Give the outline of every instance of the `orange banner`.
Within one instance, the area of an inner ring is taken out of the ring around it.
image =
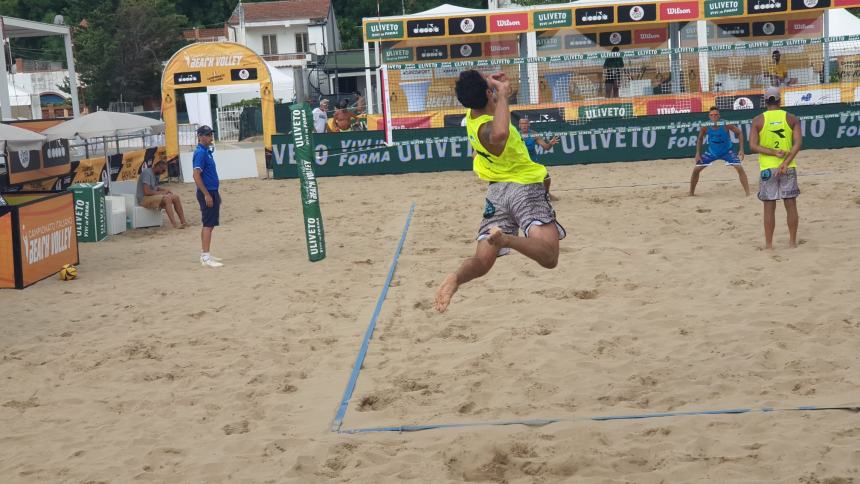
[[[55,274],[65,264],[78,264],[78,256],[75,217],[72,192],[68,192],[61,195],[48,197],[44,200],[18,208],[21,250],[20,256],[24,287]]]
[[[82,183],[94,183],[102,181],[102,174],[105,168],[106,162],[105,157],[85,159],[80,161],[76,169],[73,184]]]
[[[139,176],[146,154],[146,150],[138,150],[134,151],[126,152],[122,154],[122,166],[117,177],[117,181],[135,181]]]
[[[13,241],[12,226],[12,217],[10,213],[0,216],[0,288],[15,288],[14,267],[14,254],[12,245]]]

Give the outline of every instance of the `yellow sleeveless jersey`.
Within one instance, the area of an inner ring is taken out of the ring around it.
[[[544,166],[531,161],[527,148],[520,135],[513,125],[509,123],[509,135],[503,151],[500,155],[493,155],[481,144],[478,134],[479,128],[484,124],[493,120],[493,116],[483,115],[472,119],[470,108],[466,112],[466,126],[468,138],[475,152],[473,164],[473,171],[483,180],[494,182],[510,182],[522,184],[542,183],[548,173]]]
[[[792,128],[787,121],[787,112],[781,110],[768,110],[763,113],[764,121],[763,126],[759,133],[759,145],[763,147],[783,151],[787,154],[791,149],[793,145],[793,132]],[[778,168],[785,159],[774,156],[763,154],[759,154],[759,163],[761,171]],[[796,163],[793,159],[789,166],[796,169]]]

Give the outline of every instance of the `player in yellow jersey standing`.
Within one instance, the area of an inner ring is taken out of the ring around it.
[[[511,93],[509,80],[503,72],[486,76],[475,70],[461,72],[455,87],[457,98],[467,110],[465,117],[468,138],[475,152],[473,170],[480,179],[489,182],[482,221],[479,228],[475,255],[462,262],[457,271],[448,275],[437,290],[434,307],[444,313],[460,285],[487,274],[493,266],[497,257],[506,254],[512,249],[532,259],[545,268],[554,268],[558,263],[559,241],[565,237],[565,230],[556,220],[556,214],[543,183],[547,175],[546,167],[532,161],[525,144],[511,121],[508,99]],[[518,236],[521,229],[525,237]]]
[[[750,147],[753,152],[759,153],[760,183],[758,197],[764,204],[764,225],[766,249],[773,249],[776,201],[782,199],[786,210],[789,233],[789,245],[793,248],[797,246],[797,232],[799,221],[796,199],[800,193],[797,181],[796,164],[795,158],[802,146],[802,130],[797,118],[781,109],[780,90],[776,87],[769,87],[765,94],[766,111],[753,119],[750,135]]]

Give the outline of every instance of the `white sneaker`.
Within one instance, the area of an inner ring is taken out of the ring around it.
[[[217,261],[212,258],[205,259],[201,257],[200,260],[202,266],[207,267],[222,267],[223,263]]]
[[[223,262],[223,259],[216,257],[212,255],[210,255],[210,259],[216,262],[220,262],[219,263]]]

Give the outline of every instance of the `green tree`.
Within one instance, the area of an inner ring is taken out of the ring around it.
[[[80,0],[72,3],[67,11],[71,16],[86,19],[86,24],[75,29],[76,61],[81,80],[84,85],[85,101],[90,106],[107,107],[111,101],[127,101],[139,103],[148,98],[156,98],[160,96],[161,63],[169,58],[181,45],[180,33],[187,20],[184,16],[177,14],[172,3],[166,0]],[[78,9],[91,7],[86,14]]]

